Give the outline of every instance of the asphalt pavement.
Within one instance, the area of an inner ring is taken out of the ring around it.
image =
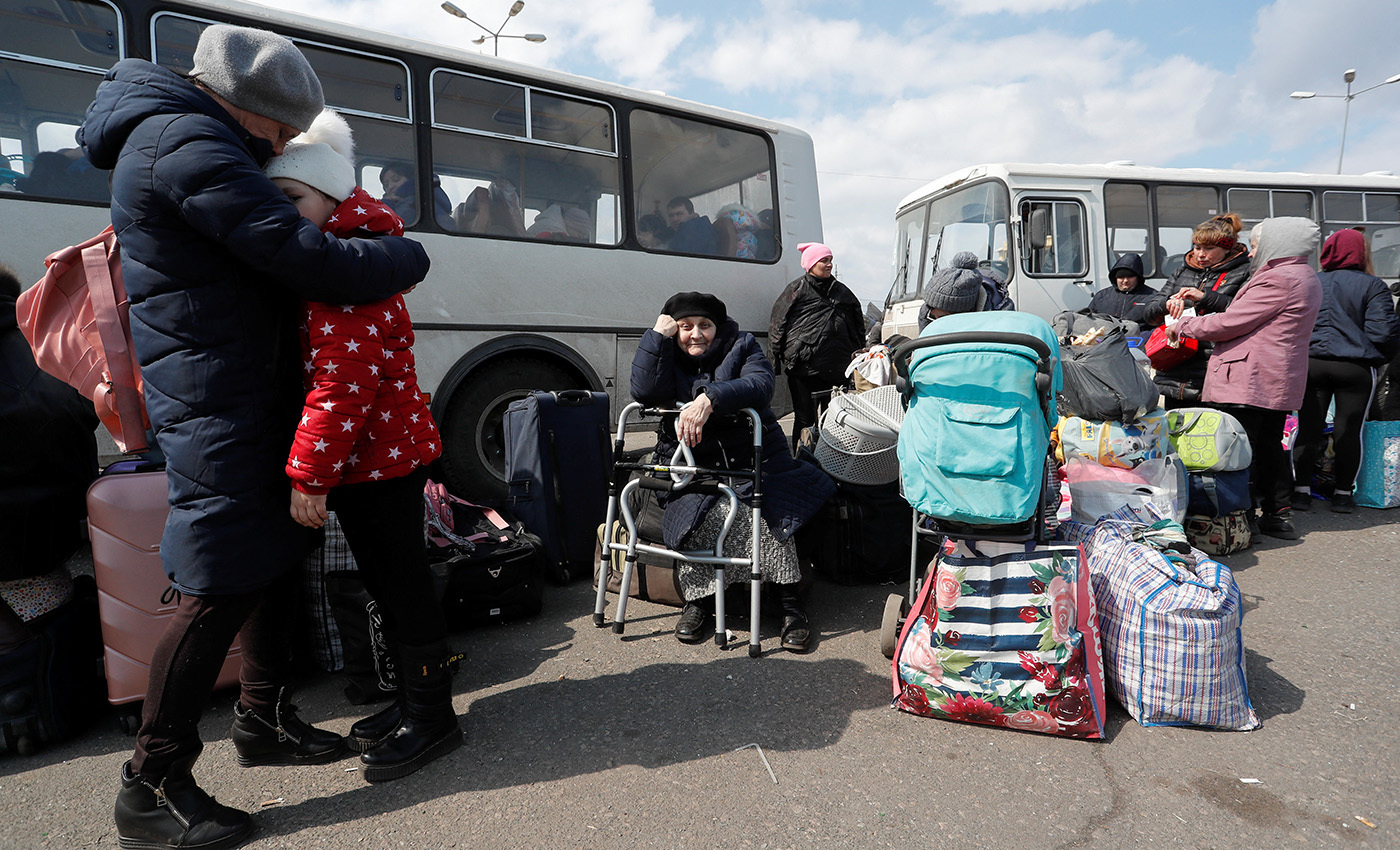
[[[891,666],[877,649],[881,611],[894,586],[849,588],[816,581],[808,603],[820,635],[810,654],[796,655],[778,649],[777,622],[763,622],[763,656],[749,659],[741,631],[735,648],[680,644],[671,636],[677,610],[633,601],[625,636],[592,626],[593,593],[586,583],[548,588],[545,611],[530,620],[456,634],[453,641],[468,657],[453,689],[468,738],[464,748],[403,780],[371,787],[350,760],[316,767],[237,767],[228,733],[233,693],[217,693],[201,725],[206,745],[197,777],[222,802],[257,812],[258,830],[248,848],[595,848],[1156,847],[1244,848],[1400,846],[1400,761],[1397,748],[1396,552],[1400,550],[1400,510],[1332,514],[1323,505],[1295,520],[1304,537],[1294,543],[1264,538],[1253,549],[1222,559],[1234,570],[1247,604],[1244,631],[1251,698],[1264,726],[1248,733],[1140,726],[1110,700],[1108,739],[1093,743],[922,718],[891,710]],[[0,848],[115,847],[111,814],[119,770],[133,743],[108,714],[83,735],[30,756],[0,755]],[[337,675],[310,674],[295,697],[303,716],[342,733],[364,712],[344,702]]]

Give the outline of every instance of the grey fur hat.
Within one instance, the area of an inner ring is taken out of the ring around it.
[[[208,27],[201,35],[194,53],[194,66],[189,75],[235,106],[305,132],[324,108],[324,97],[321,84],[307,59],[289,40],[270,31],[220,24]]]
[[[929,310],[937,309],[953,313],[962,313],[978,311],[984,308],[986,301],[986,294],[983,288],[980,274],[976,271],[977,257],[970,252],[961,252],[953,258],[954,265],[936,272],[931,278],[925,290],[924,301]]]

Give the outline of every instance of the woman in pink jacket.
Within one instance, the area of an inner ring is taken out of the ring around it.
[[[1258,530],[1281,539],[1297,539],[1290,507],[1292,484],[1291,465],[1280,443],[1286,414],[1301,406],[1307,379],[1309,341],[1321,303],[1321,286],[1307,259],[1317,248],[1321,237],[1317,223],[1302,217],[1281,217],[1264,220],[1251,233],[1251,275],[1224,312],[1183,319],[1168,329],[1169,338],[1184,336],[1215,342],[1207,369],[1202,399],[1235,415],[1248,434],[1252,450],[1251,483],[1263,513]]]

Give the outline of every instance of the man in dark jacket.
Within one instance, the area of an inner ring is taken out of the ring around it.
[[[1148,318],[1150,303],[1158,291],[1144,283],[1142,258],[1137,254],[1129,252],[1122,255],[1108,272],[1113,286],[1098,291],[1093,295],[1089,307],[1090,312],[1109,315],[1129,321],[1144,323]]]
[[[818,406],[814,396],[847,383],[845,371],[856,351],[863,347],[866,327],[859,299],[833,275],[834,259],[831,249],[822,243],[803,243],[798,245],[805,274],[788,285],[775,302],[770,318],[769,339],[775,375],[786,372],[794,409],[791,441],[794,452],[804,429],[818,423]]]
[[[667,224],[675,234],[666,249],[674,252],[712,256],[719,254],[718,241],[711,220],[706,216],[698,215],[691,200],[683,196],[678,196],[670,201],[667,208]]]
[[[302,401],[296,326],[299,299],[353,303],[384,298],[420,282],[429,266],[421,245],[403,238],[340,241],[324,235],[262,174],[261,166],[318,115],[324,105],[321,86],[305,57],[286,39],[265,31],[216,24],[200,35],[189,80],[141,59],[120,61],[107,73],[77,137],[94,166],[113,170],[112,222],[123,249],[123,273],[131,304],[131,329],[157,445],[167,458],[170,511],[161,546],[162,559],[181,600],[155,650],[134,756],[123,769],[115,816],[121,844],[146,847],[234,847],[254,828],[249,814],[218,804],[198,787],[190,772],[201,748],[197,721],[233,637],[242,629],[242,686],[232,735],[241,765],[321,763],[343,755],[343,741],[298,719],[283,694],[288,678],[295,571],[310,542],[291,517],[283,468]]]

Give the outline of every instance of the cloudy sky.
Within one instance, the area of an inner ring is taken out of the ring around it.
[[[825,238],[837,254],[840,276],[864,298],[881,301],[890,281],[894,207],[905,194],[957,168],[990,161],[1087,163],[1129,159],[1143,165],[1335,172],[1341,136],[1344,100],[1289,100],[1292,90],[1342,94],[1344,70],[1355,68],[1357,90],[1399,73],[1400,2],[1390,0],[907,0],[898,3],[839,0],[708,0],[700,3],[663,0],[530,0],[505,33],[545,32],[545,44],[502,39],[501,57],[696,100],[793,124],[814,136]],[[443,12],[435,0],[282,0],[277,7],[469,49],[480,30]],[[1351,105],[1344,171],[1400,170],[1400,83],[1359,96]],[[471,17],[494,26],[504,17],[510,0],[456,0]]]

